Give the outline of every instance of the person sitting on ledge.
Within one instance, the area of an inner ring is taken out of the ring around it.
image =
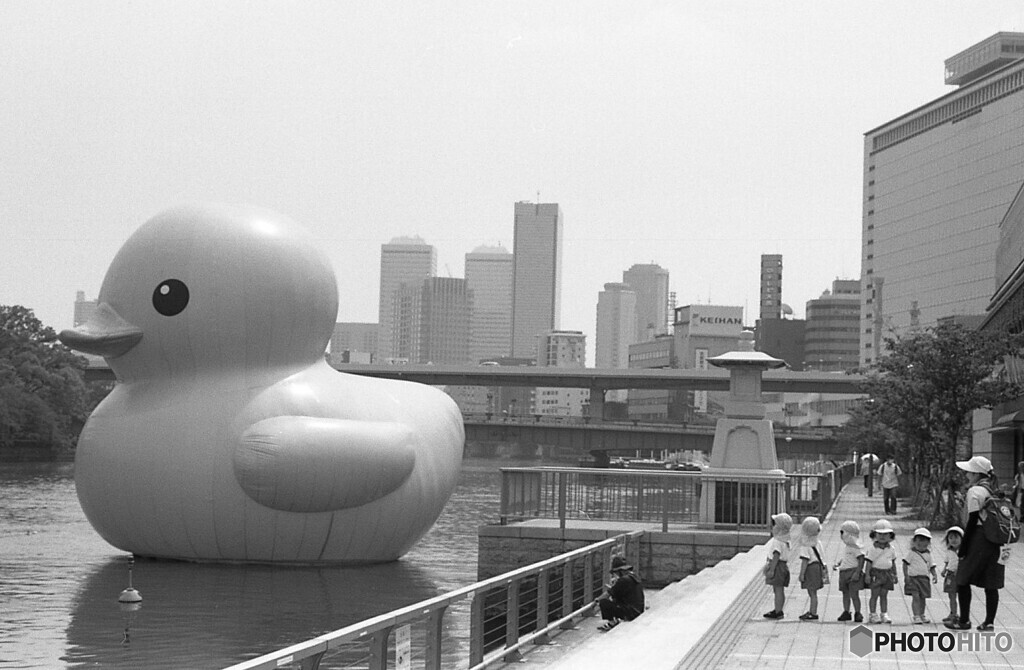
[[[598,602],[603,622],[598,628],[601,632],[610,630],[622,621],[631,621],[644,612],[645,606],[645,599],[643,587],[640,579],[633,571],[633,567],[621,556],[612,556],[611,568],[612,580],[606,587],[606,592],[598,598]]]

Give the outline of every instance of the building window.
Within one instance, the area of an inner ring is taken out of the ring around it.
[[[873,194],[868,196],[868,201],[873,201],[875,197]]]
[[[873,179],[868,182],[868,186],[872,186],[876,183],[875,182]]]
[[[871,245],[873,245],[874,239],[873,241],[873,238],[867,240],[866,244]]]

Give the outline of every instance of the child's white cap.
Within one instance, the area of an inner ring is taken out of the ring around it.
[[[923,527],[915,529],[913,536],[914,538],[919,537],[924,537],[930,540],[932,539],[932,535],[928,529]]]
[[[951,526],[946,532],[946,537],[951,533],[956,533],[962,537],[964,536],[964,532],[962,528],[958,526]]]
[[[846,534],[855,536],[859,536],[861,531],[859,525],[856,521],[852,520],[847,520],[842,523],[840,527],[840,531]]]
[[[816,517],[810,516],[803,519],[801,526],[802,533],[808,536],[820,534],[821,525],[819,520]]]

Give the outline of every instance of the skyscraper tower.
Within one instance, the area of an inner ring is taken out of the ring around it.
[[[436,252],[433,246],[427,245],[419,236],[413,237],[398,237],[381,246],[379,313],[380,335],[378,341],[378,353],[377,360],[383,362],[390,358],[402,356],[397,350],[398,334],[397,314],[401,312],[396,302],[399,292],[403,289],[421,290],[424,279],[436,275]]]
[[[628,368],[629,345],[635,342],[637,294],[630,285],[623,283],[606,283],[602,292],[598,294],[596,329],[595,356],[595,367],[600,368]]]
[[[514,212],[512,336],[511,347],[513,357],[534,357],[537,351],[538,337],[558,328],[560,316],[561,265],[563,217],[557,202],[548,204],[516,202]]]
[[[623,272],[623,283],[627,284],[636,293],[636,323],[632,343],[642,342],[652,340],[658,335],[667,333],[667,326],[669,322],[669,271],[652,262],[651,264],[635,264],[629,269]]]
[[[760,315],[761,320],[782,318],[782,254],[761,254]]]
[[[470,362],[477,363],[482,360],[511,356],[511,346],[513,255],[503,246],[480,246],[465,255],[465,280],[473,298],[470,331]]]

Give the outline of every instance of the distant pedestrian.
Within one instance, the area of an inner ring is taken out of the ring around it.
[[[805,517],[801,525],[801,532],[799,557],[801,561],[800,575],[799,575],[801,587],[807,591],[809,599],[809,610],[800,616],[800,620],[818,620],[818,592],[824,585],[829,583],[828,573],[824,568],[822,556],[823,548],[819,540],[819,536],[821,527],[820,522],[815,516]]]
[[[931,585],[938,582],[935,566],[930,553],[931,534],[929,530],[923,527],[915,530],[911,543],[911,549],[903,560],[904,588],[904,594],[911,597],[912,623],[917,624],[926,624],[931,623],[925,613],[926,599],[931,597]]]
[[[633,571],[633,567],[621,556],[613,556],[611,564],[611,580],[604,594],[598,598],[598,602],[603,622],[598,628],[601,632],[610,630],[622,621],[631,621],[644,612],[645,608],[645,598],[641,580]]]
[[[870,591],[869,610],[869,623],[892,623],[888,613],[888,592],[893,590],[898,581],[896,570],[896,555],[892,545],[895,538],[895,533],[890,522],[885,519],[880,519],[875,524],[870,534],[873,543],[865,555],[864,569]],[[880,614],[876,614],[876,609],[880,609]]]
[[[1019,509],[1024,509],[1024,460],[1017,464],[1017,470],[1014,476],[1011,502]]]
[[[772,538],[768,544],[768,550],[764,571],[766,584],[772,586],[774,594],[774,605],[773,609],[764,614],[764,618],[773,619],[780,619],[784,616],[783,609],[785,601],[785,588],[789,586],[790,580],[790,574],[788,563],[790,556],[790,533],[793,523],[791,516],[786,513],[780,513],[772,516]]]
[[[877,458],[872,454],[868,453],[863,455],[860,460],[860,468],[864,483],[864,486],[867,491],[869,496],[873,496],[873,489],[871,480],[873,472],[874,463],[877,462]]]
[[[957,613],[957,586],[956,579],[959,563],[958,551],[964,534],[962,529],[958,526],[953,526],[947,530],[945,537],[946,556],[944,568],[942,573],[943,579],[943,592],[948,594],[950,614],[942,620],[945,624],[959,620]]]
[[[1005,583],[1005,566],[1001,561],[1001,546],[986,539],[983,529],[985,503],[999,487],[990,460],[982,456],[975,456],[967,461],[956,461],[957,467],[966,472],[969,481],[964,504],[964,536],[958,552],[960,561],[956,576],[959,607],[959,619],[946,624],[947,629],[966,630],[970,628],[971,586],[978,586],[984,589],[986,600],[986,612],[984,621],[976,628],[981,631],[991,631],[998,608],[999,594]]]
[[[843,613],[838,617],[839,622],[849,621],[862,622],[861,603],[859,591],[864,588],[864,577],[863,573],[865,553],[860,543],[860,528],[856,521],[847,520],[840,526],[840,536],[843,543],[842,554],[832,569],[838,569],[839,573],[838,588],[842,594],[843,604]],[[851,618],[851,602],[855,612]]]
[[[902,475],[902,470],[895,462],[894,456],[890,454],[879,468],[877,473],[881,479],[881,487],[883,491],[884,505],[884,511],[887,516],[895,515],[897,510],[897,498],[899,483],[899,476]]]

